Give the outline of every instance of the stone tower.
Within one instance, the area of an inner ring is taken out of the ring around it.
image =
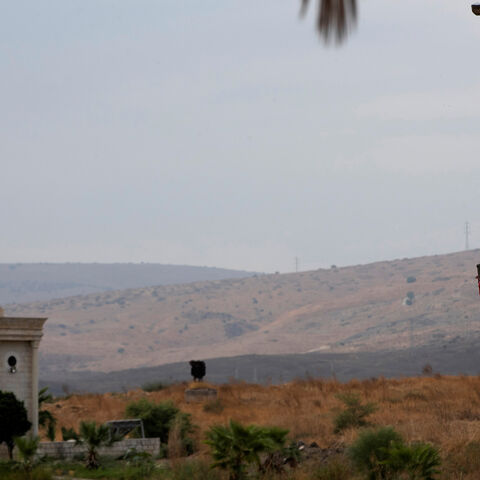
[[[39,343],[43,334],[43,328],[46,318],[15,317],[5,317],[3,310],[0,306],[0,390],[13,392],[19,400],[24,402],[29,418],[32,424],[32,435],[38,435],[38,351]]]

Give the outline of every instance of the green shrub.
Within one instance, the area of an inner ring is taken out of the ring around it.
[[[19,401],[12,392],[2,392],[0,389],[0,423],[1,427],[0,432],[0,444],[5,442],[7,446],[9,458],[12,459],[13,455],[13,449],[15,445],[14,441],[14,437],[21,436],[25,434],[30,428],[31,424],[27,417],[27,413],[23,401]]]
[[[369,480],[385,479],[391,478],[392,468],[384,462],[389,459],[389,449],[394,445],[403,443],[401,436],[392,427],[382,427],[375,430],[368,430],[361,432],[358,438],[348,450],[348,454],[356,468],[360,471],[366,473]]]
[[[168,439],[168,435],[171,423],[175,417],[179,413],[179,409],[170,401],[159,403],[150,402],[145,397],[135,402],[129,403],[126,408],[126,416],[132,418],[139,418],[143,420],[145,435],[148,438],[160,438],[162,443],[167,443]]]
[[[86,463],[86,467],[89,469],[99,469],[98,452],[98,448],[104,445],[109,445],[120,438],[112,438],[110,430],[107,425],[98,425],[93,421],[91,422],[83,421],[80,423],[79,434],[79,438],[78,442],[87,446]]]
[[[409,480],[434,480],[434,475],[441,473],[436,469],[440,464],[440,457],[438,452],[433,446],[422,443],[417,443],[409,445],[395,444],[388,450],[388,457],[384,462],[393,472],[397,472],[398,474],[407,473]]]
[[[229,471],[229,480],[241,480],[246,478],[246,469],[251,464],[256,464],[259,470],[261,469],[260,454],[265,453],[269,453],[283,449],[288,431],[277,427],[260,427],[255,425],[243,426],[235,421],[231,420],[228,426],[219,425],[211,427],[206,433],[207,439],[206,443],[211,446],[211,453],[214,460],[211,468],[219,468]]]
[[[432,445],[421,443],[406,445],[399,434],[392,427],[383,427],[376,430],[368,430],[361,433],[356,441],[349,449],[349,455],[354,465],[362,472],[366,473],[369,480],[381,480],[407,478],[411,480],[434,480],[434,476],[439,473],[437,468],[440,464],[440,457],[438,451]]]
[[[78,435],[73,428],[68,428],[68,429],[62,426],[61,429],[62,437],[63,441],[73,440],[77,441],[79,440],[79,436]]]
[[[407,283],[412,283],[416,282],[416,277],[414,276],[408,276],[406,280]]]
[[[143,420],[145,436],[152,438],[160,438],[161,443],[167,444],[170,430],[175,421],[177,422],[184,450],[188,455],[194,452],[194,443],[192,439],[189,435],[194,432],[194,427],[192,423],[190,414],[182,412],[170,401],[159,403],[151,402],[144,398],[138,401],[128,404],[126,410],[126,415],[131,418],[139,418]]]
[[[38,449],[40,440],[39,437],[16,437],[15,440],[15,444],[17,448],[19,455],[20,460],[19,464],[25,475],[26,480],[32,480],[32,471],[35,464],[35,456]]]
[[[372,403],[362,404],[358,395],[352,393],[338,394],[337,397],[345,404],[346,408],[342,411],[338,413],[334,419],[334,433],[339,433],[348,428],[356,428],[369,425],[366,419],[370,414],[376,411],[377,407]]]

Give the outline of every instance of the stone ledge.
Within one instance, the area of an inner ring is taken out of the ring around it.
[[[218,397],[218,391],[213,388],[194,388],[185,390],[185,400],[187,403],[194,402],[201,402],[211,400],[216,400]]]

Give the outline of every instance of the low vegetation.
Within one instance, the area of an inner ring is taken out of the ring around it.
[[[153,392],[163,390],[167,385],[163,382],[158,381],[156,382],[149,382],[143,385],[142,386],[142,390],[146,392]]]
[[[362,431],[357,439],[349,449],[348,453],[353,463],[360,472],[364,472],[369,480],[382,480],[407,478],[411,480],[433,480],[440,471],[438,468],[441,463],[439,453],[433,446],[423,443],[414,443],[410,445],[405,444],[401,436],[391,427],[382,427],[375,430]]]
[[[211,447],[211,454],[214,461],[212,467],[218,467],[229,472],[229,480],[242,480],[247,478],[247,470],[251,463],[255,465],[257,472],[262,473],[262,464],[260,455],[265,453],[272,454],[276,451],[283,450],[288,430],[283,429],[276,427],[262,427],[254,425],[244,426],[231,420],[228,426],[220,425],[213,426],[207,431],[206,435],[207,439],[206,444]]]
[[[45,435],[50,441],[54,441],[55,437],[56,425],[56,420],[53,414],[49,410],[43,409],[43,405],[48,403],[52,403],[53,397],[48,391],[48,387],[44,387],[39,391],[38,395],[39,417],[39,426],[45,429]]]
[[[218,386],[219,408],[200,403],[186,403],[184,396],[186,385],[176,384],[155,392],[133,391],[123,394],[85,395],[56,400],[45,407],[56,413],[59,428],[78,430],[79,421],[96,421],[98,426],[108,420],[125,418],[125,411],[142,417],[151,435],[163,437],[167,459],[132,452],[124,458],[115,460],[101,459],[98,470],[88,470],[82,461],[64,463],[51,461],[31,467],[32,480],[37,480],[36,475],[62,475],[80,478],[111,478],[127,480],[153,479],[172,480],[236,480],[240,479],[325,480],[475,480],[480,470],[480,377],[448,377],[436,375],[399,379],[374,379],[341,383],[336,381],[311,378],[277,386],[265,386],[237,383]],[[1,479],[24,480],[26,471],[10,465],[9,476],[0,474]],[[184,438],[190,439],[195,448],[189,452],[185,447]],[[293,459],[286,465],[282,464],[285,458]]]
[[[99,468],[98,450],[101,446],[110,444],[117,439],[112,438],[109,428],[105,425],[98,425],[94,422],[82,421],[80,424],[79,433],[77,442],[86,445],[87,449],[86,462],[86,468],[90,470]]]
[[[177,454],[180,453],[191,454],[194,450],[194,441],[191,435],[194,431],[194,427],[191,421],[191,415],[183,412],[170,401],[161,402],[157,403],[150,401],[145,398],[142,398],[137,401],[129,403],[126,407],[125,413],[127,417],[142,419],[144,426],[145,437],[156,437],[160,438],[161,443],[166,445],[175,441]],[[140,432],[134,432],[138,435]]]
[[[368,425],[367,417],[371,415],[376,410],[376,406],[371,402],[364,404],[361,403],[360,395],[352,393],[345,393],[343,394],[338,394],[337,398],[343,402],[346,408],[337,414],[334,419],[334,433],[339,433],[349,428],[356,428],[366,426]]]

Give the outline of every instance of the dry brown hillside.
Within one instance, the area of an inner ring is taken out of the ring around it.
[[[448,341],[480,329],[480,299],[475,281],[476,263],[480,261],[480,250],[466,252],[288,274],[261,275],[250,278],[125,290],[7,307],[7,313],[14,315],[44,315],[49,317],[41,347],[43,358],[50,363],[76,370],[114,370],[157,365],[194,358],[209,358],[253,353],[268,354],[320,351],[338,352],[402,348],[407,346]]]

